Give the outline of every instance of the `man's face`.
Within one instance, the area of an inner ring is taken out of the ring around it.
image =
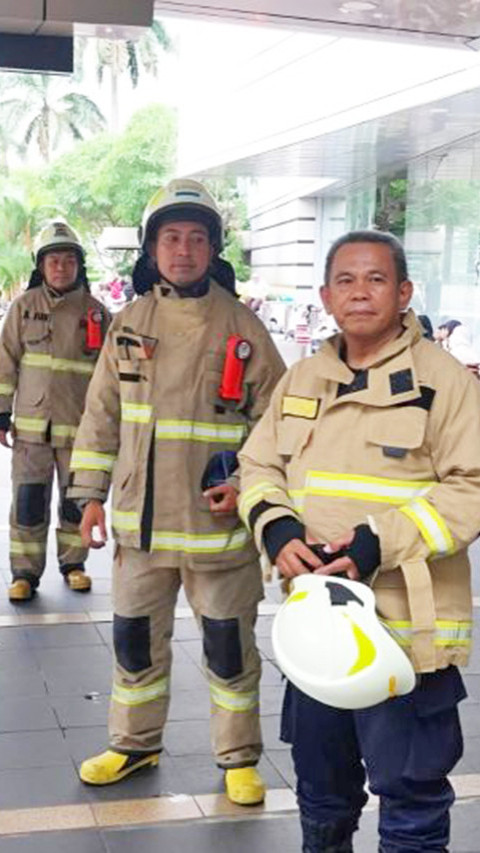
[[[53,289],[59,292],[65,291],[72,287],[76,280],[78,275],[79,267],[77,254],[75,251],[67,249],[59,249],[52,251],[48,251],[41,260],[39,266],[46,284]]]
[[[397,282],[394,259],[390,248],[382,243],[345,243],[335,254],[331,268],[330,281],[321,288],[322,301],[328,313],[332,314],[346,338],[375,342],[388,339],[390,332],[393,336],[398,329],[400,312],[406,309],[412,294],[412,285],[410,281]]]
[[[213,255],[213,249],[210,243],[208,229],[200,223],[185,221],[163,224],[158,230],[155,249],[157,265],[162,276],[174,285],[181,286],[187,286],[202,279],[206,273]]]

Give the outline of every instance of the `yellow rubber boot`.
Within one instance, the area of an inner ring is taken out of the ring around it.
[[[79,775],[82,781],[91,785],[106,785],[116,783],[132,773],[144,767],[153,767],[159,764],[159,753],[144,755],[138,753],[127,755],[116,752],[112,750],[108,750],[102,753],[84,761],[81,766]]]
[[[65,579],[70,589],[74,591],[87,592],[91,590],[91,578],[81,569],[71,569],[65,577]]]
[[[227,769],[225,776],[226,791],[230,802],[240,805],[250,806],[259,804],[264,801],[266,792],[264,783],[256,768],[250,767]]]
[[[27,579],[19,578],[12,582],[9,588],[8,593],[10,601],[27,601],[33,598],[33,590],[31,585]]]

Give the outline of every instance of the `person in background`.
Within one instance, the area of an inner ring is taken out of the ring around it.
[[[109,322],[109,314],[102,304],[90,294],[85,267],[85,254],[77,234],[65,221],[56,220],[40,230],[35,247],[35,265],[27,290],[13,302],[3,325],[0,340],[0,444],[12,448],[12,481],[13,495],[10,516],[10,555],[12,582],[8,590],[11,602],[29,601],[38,587],[45,568],[51,497],[55,469],[57,473],[60,495],[57,546],[59,569],[71,590],[82,592],[90,590],[92,580],[85,572],[86,548],[82,545],[79,528],[81,514],[76,506],[66,495],[71,449],[83,409],[87,391]]]

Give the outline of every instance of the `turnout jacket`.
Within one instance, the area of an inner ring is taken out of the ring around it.
[[[402,335],[386,345],[366,370],[352,372],[340,356],[341,334],[328,340],[317,354],[294,365],[278,385],[269,408],[240,453],[241,483],[240,513],[253,532],[259,549],[262,545],[262,532],[268,522],[286,515],[301,519],[309,533],[323,544],[337,539],[360,523],[368,523],[380,540],[381,566],[371,579],[379,614],[409,654],[417,671],[429,671],[467,662],[471,638],[471,589],[467,547],[480,530],[480,394],[478,381],[463,366],[424,337],[413,312],[407,312]]]
[[[113,504],[112,519],[114,535],[119,544],[156,554],[155,563],[171,567],[182,566],[193,569],[224,569],[240,566],[257,559],[256,548],[236,512],[219,518],[211,513],[201,487],[202,476],[211,457],[224,450],[238,451],[252,425],[264,412],[272,392],[285,367],[265,327],[251,311],[211,280],[207,294],[197,298],[179,298],[172,286],[162,283],[115,316],[92,380],[71,461],[72,483],[69,493],[72,498],[105,500],[113,478]],[[228,338],[237,334],[251,343],[252,355],[246,362],[241,401],[224,401],[219,395]]]
[[[105,335],[109,321],[109,314],[105,307],[82,286],[57,296],[43,284],[24,293],[14,300],[5,318],[0,337],[0,413],[14,413],[15,436],[25,442],[42,443],[49,441],[53,447],[68,447],[72,445],[84,406],[87,390],[100,350],[87,348],[87,328],[88,310],[93,309],[101,325],[102,339]]]

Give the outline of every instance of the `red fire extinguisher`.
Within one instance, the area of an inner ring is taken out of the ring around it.
[[[87,314],[86,343],[86,348],[89,350],[100,350],[102,346],[102,313],[97,309],[90,307]]]
[[[252,347],[250,342],[238,335],[230,335],[227,341],[225,359],[224,364],[222,378],[219,390],[219,397],[224,400],[241,401],[243,393],[243,381],[245,366],[252,353]]]

